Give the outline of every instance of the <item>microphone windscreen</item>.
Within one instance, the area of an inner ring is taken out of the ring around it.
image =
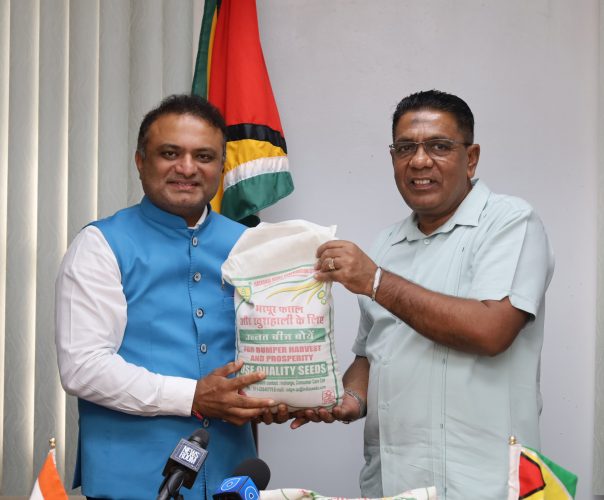
[[[199,428],[189,437],[189,441],[193,442],[199,445],[202,449],[207,449],[209,441],[209,433],[205,429]]]
[[[233,472],[232,476],[249,476],[252,480],[259,490],[265,490],[270,480],[270,470],[267,464],[262,460],[258,458],[251,458],[240,463]]]

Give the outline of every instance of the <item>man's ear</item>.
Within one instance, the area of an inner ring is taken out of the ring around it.
[[[137,169],[139,173],[139,178],[141,177],[143,168],[143,156],[140,151],[137,150],[135,153],[135,162]]]
[[[469,180],[474,177],[477,166],[479,161],[480,153],[480,144],[473,144],[467,147],[468,162],[467,171]]]

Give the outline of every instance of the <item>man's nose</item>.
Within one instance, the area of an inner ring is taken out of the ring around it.
[[[181,174],[187,176],[193,175],[196,170],[195,162],[190,154],[186,154],[181,157],[179,162],[176,165],[176,171]]]
[[[409,161],[410,166],[417,168],[423,168],[428,166],[432,166],[433,162],[432,158],[428,153],[424,143],[420,143]]]

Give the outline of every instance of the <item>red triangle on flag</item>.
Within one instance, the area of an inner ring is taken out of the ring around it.
[[[536,492],[544,489],[546,485],[542,474],[540,465],[522,452],[520,456],[519,473],[519,481],[520,485],[519,500],[525,499]]]

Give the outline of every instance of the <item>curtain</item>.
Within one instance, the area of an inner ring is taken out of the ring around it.
[[[54,343],[54,282],[60,261],[71,239],[86,223],[139,201],[142,193],[133,159],[138,128],[142,116],[168,94],[190,91],[192,77],[194,0],[0,0],[0,340],[0,372],[4,374],[0,390],[0,494],[27,496],[48,451],[49,437],[57,439],[57,464],[67,487],[71,486],[77,445],[77,411],[75,398],[67,397],[60,386]]]
[[[597,495],[604,495],[604,136],[604,36],[604,0],[600,0],[599,19],[599,94],[598,98],[599,104],[598,114],[599,118],[599,139],[598,200],[597,239],[597,279],[598,287],[596,301],[596,322],[597,327],[596,342],[595,377],[595,397],[594,460],[593,493]]]

